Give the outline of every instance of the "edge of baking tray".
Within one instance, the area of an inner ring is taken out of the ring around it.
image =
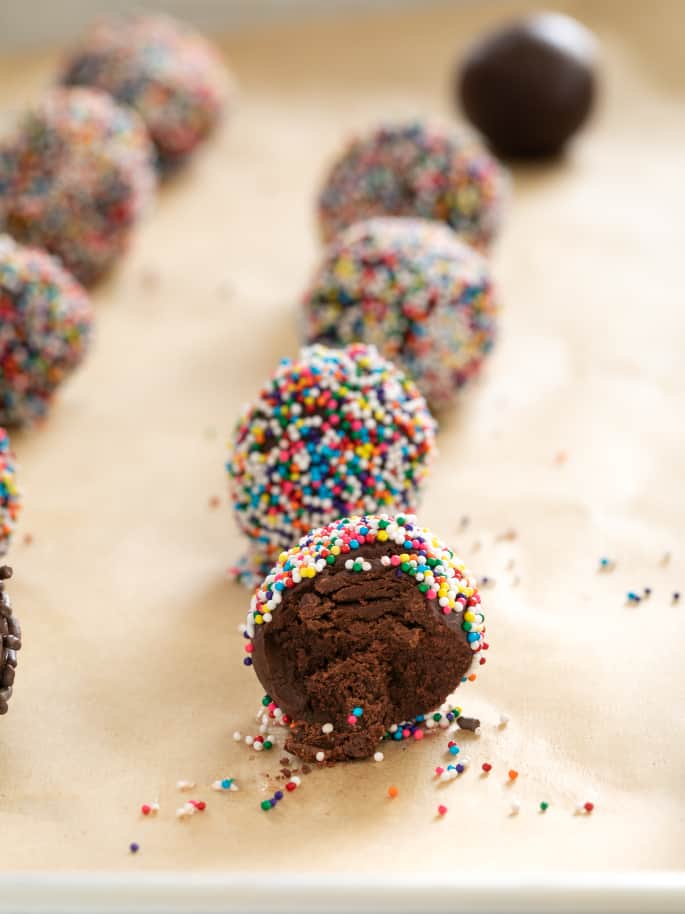
[[[398,914],[457,912],[485,912],[499,914],[577,913],[626,914],[678,914],[685,911],[685,872],[522,874],[494,874],[439,876],[405,876],[389,879],[354,874],[278,875],[182,872],[49,874],[45,873],[0,874],[0,914],[63,914],[135,912],[168,912],[172,914],[239,914],[307,914],[317,912],[392,912]]]

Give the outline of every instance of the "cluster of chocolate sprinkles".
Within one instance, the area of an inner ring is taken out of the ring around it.
[[[0,716],[8,712],[8,703],[12,695],[17,663],[17,653],[21,647],[21,631],[18,621],[13,615],[9,595],[4,588],[4,582],[12,577],[12,568],[4,564],[0,569]]]

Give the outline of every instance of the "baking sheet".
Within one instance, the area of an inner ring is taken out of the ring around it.
[[[684,146],[685,67],[676,41],[685,21],[683,5],[585,2],[563,6],[597,30],[603,43],[605,95],[592,127],[562,163],[514,168],[514,198],[495,261],[503,305],[501,340],[482,380],[442,426],[439,458],[420,517],[458,547],[473,569],[497,581],[485,594],[492,649],[476,683],[459,691],[464,712],[482,718],[482,737],[460,736],[474,766],[461,780],[437,788],[431,773],[445,758],[443,737],[386,749],[385,760],[314,772],[274,811],[264,814],[258,802],[273,791],[280,752],[258,755],[232,741],[233,730],[250,731],[262,692],[242,663],[242,640],[235,634],[249,596],[224,573],[241,549],[226,500],[225,443],[238,412],[281,357],[296,351],[297,300],[318,255],[311,208],[317,180],[347,132],[381,117],[449,113],[447,78],[453,53],[483,26],[524,7],[520,4],[443,6],[237,34],[224,43],[242,86],[240,109],[186,172],[164,190],[124,264],[96,294],[97,344],[87,365],[67,388],[45,428],[14,436],[26,504],[12,558],[12,600],[26,641],[9,715],[0,721],[0,869],[4,871],[226,871],[246,878],[328,871],[348,883],[368,873],[389,880],[413,874],[490,879],[502,870],[536,875],[574,870],[673,870],[683,868],[685,678],[681,658],[685,605],[671,606],[671,593],[683,584],[682,405]],[[5,59],[0,65],[0,107],[17,108],[49,80],[58,55]],[[195,780],[207,811],[180,824],[177,779]],[[521,813],[510,818],[506,771],[516,767]],[[207,786],[222,775],[238,778],[240,793],[214,794]],[[627,608],[625,592],[649,586],[652,599]],[[597,804],[592,816],[574,816],[574,805],[591,796]],[[143,821],[138,806],[159,799],[158,818]],[[613,574],[597,574],[600,555],[617,559]],[[506,729],[496,726],[501,710],[512,716]],[[490,777],[478,773],[483,760],[494,764]],[[401,794],[391,802],[385,792],[394,782]]]

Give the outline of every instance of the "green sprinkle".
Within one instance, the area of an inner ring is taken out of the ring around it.
[[[262,800],[260,804],[261,808],[266,811],[270,809],[271,809],[271,804],[269,800]]]
[[[544,801],[540,803],[540,808],[541,812],[545,812],[548,808],[549,807],[549,803],[545,801]]]

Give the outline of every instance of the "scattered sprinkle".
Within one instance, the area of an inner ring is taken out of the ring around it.
[[[132,842],[131,844],[130,842],[129,849],[130,853],[134,855],[138,853],[140,849],[140,845],[136,842]]]
[[[180,791],[188,791],[194,789],[197,783],[186,780],[179,780],[176,784],[176,788]]]
[[[373,756],[375,762],[380,762],[384,760],[384,755],[382,752],[378,751]]]
[[[396,798],[398,796],[399,792],[398,788],[394,785],[392,785],[388,787],[388,791],[387,792],[389,797],[392,799]]]
[[[508,772],[508,777],[511,782],[515,781],[518,777],[519,775],[518,771],[514,770],[515,769],[510,769]]]
[[[318,751],[315,757],[317,762],[323,762],[325,759],[325,753],[322,751]]]
[[[448,809],[447,807],[443,805],[439,805],[437,809],[439,817],[440,816],[441,817],[445,815],[447,813]]]
[[[680,598],[680,593],[678,592],[674,592],[672,596],[672,600],[673,604],[675,604],[679,602]]]
[[[521,806],[521,802],[517,798],[513,798],[510,802],[510,814],[515,817],[520,812]]]
[[[499,726],[504,727],[508,724],[510,720],[510,716],[506,713],[503,712],[499,714]]]
[[[549,807],[549,803],[543,800],[540,804],[540,810],[543,814]]]
[[[482,768],[483,772],[488,773],[492,770],[492,764],[487,762],[482,764]]]
[[[143,816],[155,816],[159,811],[160,807],[157,801],[149,804],[146,803],[142,804],[140,810]]]

